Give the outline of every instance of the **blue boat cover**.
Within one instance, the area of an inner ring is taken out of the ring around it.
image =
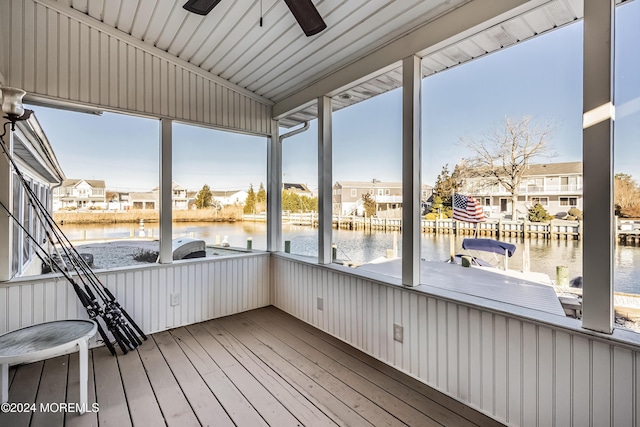
[[[470,238],[468,239],[464,239],[462,243],[462,248],[468,250],[478,250],[488,252],[492,252],[497,254],[504,255],[506,251],[510,258],[515,253],[516,245],[504,242],[493,239],[488,239]]]

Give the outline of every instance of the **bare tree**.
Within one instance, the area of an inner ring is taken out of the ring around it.
[[[615,174],[614,187],[614,201],[617,215],[621,215],[625,211],[632,207],[640,205],[639,194],[640,196],[640,189],[630,174],[622,173]]]
[[[554,126],[548,123],[539,125],[533,123],[531,117],[524,117],[520,119],[505,118],[504,127],[481,139],[461,138],[462,143],[473,156],[464,160],[464,164],[467,178],[477,178],[482,187],[490,187],[500,185],[510,193],[512,202],[512,218],[516,219],[516,208],[520,184],[528,167],[535,159],[554,156],[549,147],[550,134]]]

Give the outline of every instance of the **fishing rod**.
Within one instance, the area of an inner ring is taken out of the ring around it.
[[[102,326],[96,319],[102,314],[98,305],[91,302],[88,296],[79,285],[75,282],[66,269],[60,266],[36,240],[30,233],[9,210],[1,201],[0,205],[21,229],[37,249],[35,252],[36,256],[44,263],[48,263],[53,266],[59,271],[72,286],[77,296],[89,315],[90,319],[96,321],[98,331],[103,341],[111,353],[115,355],[115,349],[108,338]]]
[[[126,339],[120,331],[117,323],[115,322],[116,318],[108,309],[103,308],[97,300],[81,274],[77,269],[78,260],[74,259],[72,255],[64,245],[60,246],[69,260],[69,264],[74,268],[78,278],[83,284],[85,289],[83,290],[73,278],[69,274],[70,269],[64,260],[64,256],[60,253],[58,245],[47,228],[43,227],[45,233],[49,242],[53,245],[56,251],[57,259],[47,253],[29,232],[12,213],[8,210],[6,206],[2,205],[4,209],[25,233],[26,236],[44,253],[48,259],[48,263],[56,270],[62,273],[65,278],[71,283],[78,297],[92,320],[96,320],[99,316],[104,322],[107,328],[113,335],[117,343],[125,354],[130,349],[135,349],[128,339]],[[29,203],[34,207],[34,211],[45,225],[46,224],[36,206],[32,203],[34,194],[27,192],[29,199]],[[112,345],[108,345],[110,352],[115,355],[115,350]],[[110,340],[106,336],[101,334],[104,341],[110,344]]]
[[[137,337],[127,322],[123,322],[120,315],[124,315],[127,320],[146,340],[147,338],[142,331],[128,314],[119,304],[113,295],[99,280],[84,258],[77,251],[61,230],[49,214],[42,218],[42,212],[48,213],[40,201],[32,191],[29,194],[30,204],[35,200],[40,202],[39,209],[34,205],[34,209],[42,223],[47,223],[56,237],[57,244],[53,239],[46,228],[45,229],[48,239],[53,244],[64,267],[67,268],[64,259],[65,255],[70,262],[84,286],[86,292],[92,301],[97,299],[91,288],[93,287],[105,306],[104,312],[107,317],[110,328],[115,330],[122,329],[124,336],[120,335],[119,339],[133,349],[142,343]],[[59,245],[64,252],[64,257],[58,250]]]
[[[51,266],[55,266],[74,287],[78,296],[90,315],[94,319],[100,316],[125,354],[128,349],[134,349],[143,342],[136,337],[134,329],[146,340],[146,336],[141,329],[119,303],[113,295],[98,278],[84,259],[55,222],[48,210],[34,192],[5,146],[2,136],[6,135],[8,122],[4,124],[4,133],[0,137],[0,142],[4,153],[24,188],[30,204],[42,224],[47,238],[57,252],[58,261],[48,254],[4,205],[2,206],[36,245],[40,249],[46,254]],[[83,291],[68,273],[69,269],[65,260],[65,255],[80,281],[84,286],[84,291],[78,294],[78,289]],[[99,296],[104,306],[100,306],[95,294]],[[115,349],[110,345],[110,352],[115,355]],[[106,343],[110,343],[105,334],[103,338]],[[64,252],[64,256],[60,252],[59,247]],[[51,232],[56,238],[52,238]]]

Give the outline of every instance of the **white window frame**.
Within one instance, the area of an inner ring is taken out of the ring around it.
[[[534,205],[538,203],[544,207],[545,206],[549,206],[549,198],[547,197],[532,197],[531,200],[532,205]]]

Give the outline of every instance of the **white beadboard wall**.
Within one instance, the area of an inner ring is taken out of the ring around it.
[[[263,253],[228,257],[186,261],[165,265],[157,265],[101,272],[97,274],[103,284],[111,290],[121,304],[147,334],[270,305],[269,280],[269,254]],[[80,304],[70,284],[62,278],[41,278],[31,281],[23,279],[12,282],[0,284],[0,333],[42,322],[87,317],[84,307]],[[170,306],[170,295],[174,293],[181,293],[181,303],[176,306]]]
[[[619,343],[568,328],[557,327],[440,298],[302,261],[275,255],[272,260],[272,278],[275,306],[454,397],[506,424],[516,426],[639,426],[640,377],[638,370],[640,355],[636,346]],[[393,340],[393,323],[404,327],[404,344]],[[316,309],[318,296],[323,298],[323,311]]]
[[[4,75],[6,85],[22,88],[30,94],[57,100],[76,102],[101,108],[175,119],[257,134],[269,135],[271,131],[271,103],[240,89],[180,60],[172,61],[158,49],[137,43],[127,34],[112,36],[101,30],[101,23],[96,20],[95,25],[89,25],[76,18],[74,10],[68,16],[33,0],[2,0],[0,5],[0,74]]]

